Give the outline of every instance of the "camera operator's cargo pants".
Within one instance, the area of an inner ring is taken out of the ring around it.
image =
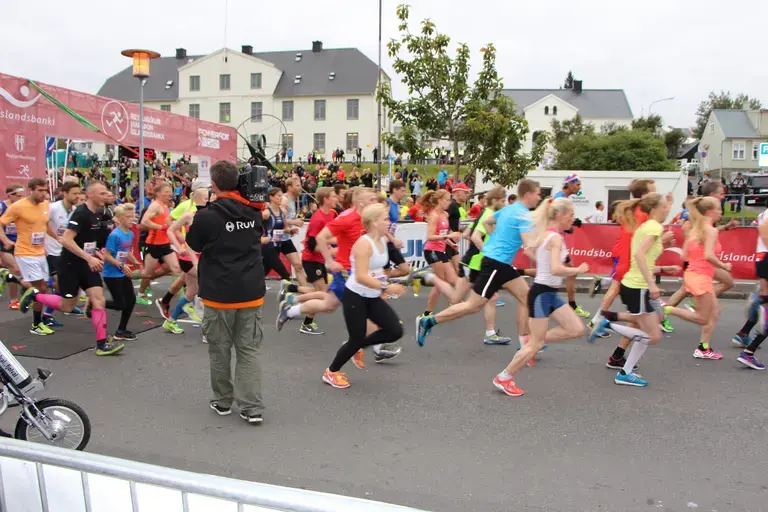
[[[203,317],[202,330],[208,342],[210,362],[211,383],[213,394],[212,402],[226,408],[230,407],[234,400],[241,412],[260,411],[264,409],[261,391],[261,367],[259,359],[263,335],[262,324],[262,306],[239,309],[221,309],[205,306]],[[233,384],[231,366],[231,353],[234,345],[236,359]]]

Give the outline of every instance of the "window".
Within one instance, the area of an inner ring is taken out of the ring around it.
[[[555,117],[557,114],[557,106],[553,106],[552,111],[552,113]]]
[[[230,90],[230,75],[228,74],[220,74],[219,84],[220,90]]]
[[[314,100],[314,120],[325,120],[326,116],[326,100]]]
[[[314,142],[314,150],[320,153],[325,152],[325,133],[315,133],[313,138]]]
[[[549,107],[547,106],[545,106],[544,110],[544,114],[547,115],[549,115]]]
[[[291,100],[287,100],[282,102],[282,117],[283,121],[293,121],[294,115],[294,102]]]
[[[198,75],[191,75],[189,78],[189,90],[192,91],[200,91],[200,76]]]
[[[231,103],[219,103],[219,123],[230,123],[231,107]]]
[[[200,117],[200,105],[198,104],[190,104],[189,107],[189,117],[196,118],[194,119],[199,119]]]
[[[160,110],[166,112],[171,112],[171,105],[169,104],[161,104],[160,106]]]
[[[752,160],[758,160],[759,158],[760,144],[762,143],[759,141],[754,141],[752,147]]]
[[[607,205],[611,205],[614,201],[621,200],[630,200],[630,192],[626,189],[608,189],[608,194]]]
[[[355,151],[359,144],[359,140],[358,133],[346,133],[346,151],[351,153]]]
[[[286,150],[289,149],[293,149],[294,139],[294,135],[292,134],[283,134],[282,139],[282,146],[286,148]]]
[[[250,78],[250,83],[251,89],[261,89],[262,87],[262,73],[251,73]]]
[[[741,142],[732,142],[733,156],[733,160],[745,160],[745,143]]]
[[[251,122],[261,122],[262,120],[263,107],[262,102],[251,102]]]
[[[347,120],[359,120],[359,99],[347,99]]]

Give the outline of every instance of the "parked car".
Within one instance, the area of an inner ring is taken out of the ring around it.
[[[744,204],[748,206],[768,206],[768,174],[747,174],[745,176],[747,183],[747,189],[744,200]]]

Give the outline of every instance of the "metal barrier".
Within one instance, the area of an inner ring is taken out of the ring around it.
[[[414,509],[360,499],[189,472],[121,459],[10,439],[0,438],[0,511],[6,512],[123,512],[260,512],[264,511],[327,512],[351,511],[360,512],[406,512]]]

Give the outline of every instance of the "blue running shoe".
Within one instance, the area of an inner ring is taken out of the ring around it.
[[[506,303],[505,302],[501,300],[497,300],[496,303],[496,307],[502,307],[506,305]]]
[[[614,380],[615,383],[619,385],[623,385],[641,387],[646,387],[648,383],[637,375],[633,373],[629,374],[625,374],[622,369],[622,371],[618,372]]]
[[[416,339],[419,346],[423,347],[426,339],[429,335],[431,331],[431,328],[435,325],[434,320],[432,316],[425,317],[424,315],[419,315],[416,319]]]
[[[288,311],[291,306],[284,299],[280,304],[278,310],[278,314],[276,320],[276,329],[279,333],[285,324],[291,319],[288,315]]]
[[[606,333],[606,329],[610,323],[607,319],[601,318],[599,321],[594,323],[589,336],[587,340],[590,343],[594,343],[596,339]]]
[[[44,315],[43,320],[46,326],[51,327],[63,327],[63,323],[62,323],[57,320],[52,316],[46,315]]]
[[[739,348],[744,348],[748,347],[752,340],[748,335],[742,337],[737,334],[731,339],[732,345],[733,345]]]
[[[737,360],[743,364],[755,370],[764,370],[765,366],[757,361],[753,354],[750,354],[746,352],[741,352],[741,353]]]
[[[498,331],[492,335],[488,336],[487,334],[484,338],[484,344],[489,345],[507,345],[512,341],[512,337],[501,336]]]

